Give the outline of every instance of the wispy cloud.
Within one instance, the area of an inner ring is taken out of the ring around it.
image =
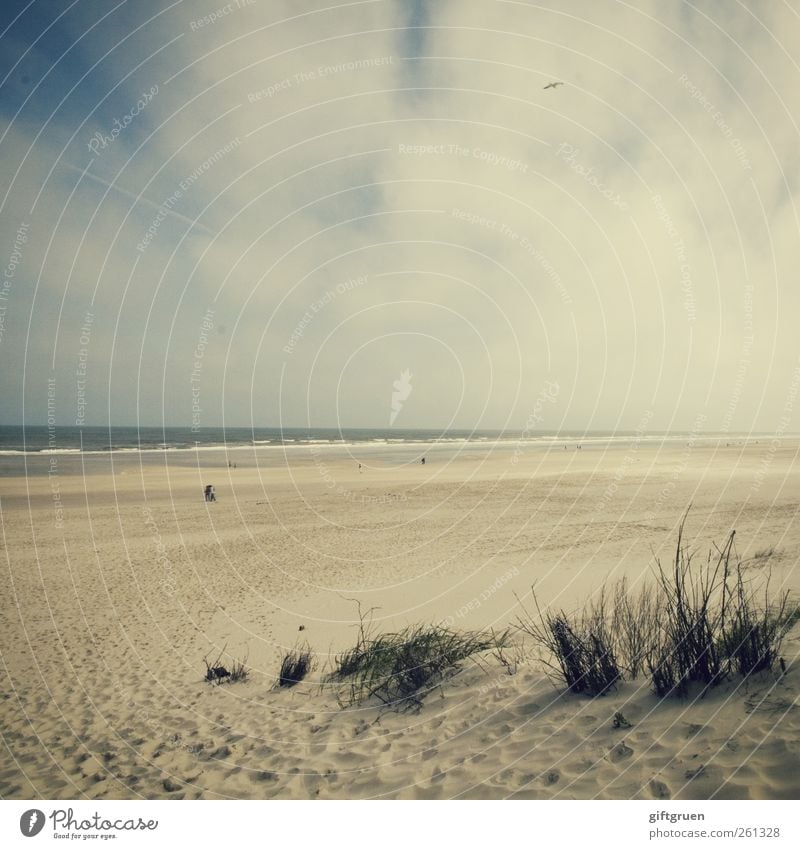
[[[129,199],[135,204],[145,206],[156,212],[163,211],[165,215],[187,224],[210,235],[214,235],[213,231],[199,221],[168,208],[162,203],[158,203],[142,195],[124,188],[115,182],[110,182],[95,174],[90,171],[92,160],[86,168],[80,168],[68,162],[60,163],[64,168],[80,174],[82,179],[88,179],[110,191]]]
[[[424,377],[401,414],[404,426],[523,426],[542,381],[558,381],[562,402],[549,428],[617,427],[690,428],[702,413],[709,428],[770,430],[785,408],[796,362],[794,321],[800,295],[792,284],[798,215],[798,64],[790,47],[800,30],[798,16],[782,3],[757,8],[616,3],[352,2],[322,6],[260,0],[217,14],[223,4],[122,4],[103,20],[88,20],[82,3],[36,20],[30,7],[0,26],[8,57],[0,71],[15,111],[3,111],[2,193],[14,184],[0,222],[9,254],[21,220],[31,227],[8,293],[2,391],[39,420],[45,412],[44,381],[53,374],[69,400],[87,301],[97,304],[87,368],[88,408],[122,420],[189,422],[193,401],[187,378],[206,311],[216,316],[201,374],[205,423],[240,422],[302,424],[386,425],[386,388],[399,363]],[[86,156],[90,135],[135,110],[138,97],[156,83],[160,90],[96,162]]]

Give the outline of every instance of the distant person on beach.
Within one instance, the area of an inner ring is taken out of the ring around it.
[[[426,461],[425,457],[422,457],[421,460],[421,464],[424,465],[425,465]]]
[[[215,489],[213,485],[209,485],[209,501],[214,502],[216,501]]]
[[[211,485],[206,485],[204,489],[204,499],[207,503],[210,499],[211,489]]]

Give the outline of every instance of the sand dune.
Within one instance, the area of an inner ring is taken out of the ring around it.
[[[514,676],[488,655],[433,690],[418,711],[394,712],[370,704],[345,709],[318,683],[330,655],[353,643],[357,598],[382,630],[433,620],[465,628],[504,628],[519,612],[515,602],[535,581],[541,599],[569,609],[610,578],[646,576],[654,553],[670,554],[680,516],[691,501],[688,534],[703,550],[736,527],[739,551],[755,577],[771,567],[773,588],[800,589],[796,566],[800,547],[795,444],[787,441],[764,462],[766,445],[694,448],[689,463],[681,446],[525,453],[513,463],[511,448],[431,460],[424,466],[369,456],[360,474],[355,458],[302,459],[266,470],[245,454],[233,473],[219,456],[206,452],[199,467],[139,466],[133,456],[119,462],[114,473],[59,474],[59,519],[49,477],[5,478],[2,487],[2,539],[7,588],[0,613],[3,750],[0,760],[0,795],[4,798],[661,798],[796,798],[800,792],[800,679],[798,627],[784,644],[789,674],[763,673],[746,682],[734,679],[700,699],[659,701],[642,682],[628,682],[603,699],[567,696],[547,679],[529,644]],[[282,652],[304,638],[318,655],[313,678],[288,691],[272,689]],[[246,683],[213,685],[203,682],[203,656],[214,657],[225,647],[225,658],[246,656],[251,673]],[[220,501],[209,506],[198,496],[212,475]],[[631,727],[612,726],[619,710]]]

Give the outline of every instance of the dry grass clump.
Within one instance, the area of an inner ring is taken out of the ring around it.
[[[291,650],[284,655],[280,668],[277,686],[286,688],[294,686],[305,678],[314,666],[310,647],[306,644]]]
[[[692,569],[692,554],[682,540],[684,523],[680,526],[674,561],[668,573],[658,561],[657,588],[663,613],[659,621],[656,646],[647,661],[655,694],[661,696],[673,694],[685,696],[692,683],[712,688],[736,673],[744,677],[772,668],[778,658],[783,637],[786,632],[788,591],[771,600],[769,590],[769,576],[758,585],[745,579],[743,563],[734,553],[735,530],[731,532],[724,546],[716,550],[699,569]]]
[[[562,610],[554,611],[550,610],[542,611],[534,594],[538,619],[527,613],[519,619],[519,628],[547,651],[543,662],[560,677],[572,692],[595,696],[607,693],[622,676],[610,627],[610,619],[606,614],[606,593],[602,593],[598,601],[591,604],[578,616],[570,616]]]
[[[221,662],[227,646],[225,646],[214,661],[209,663],[207,654],[203,659],[206,670],[204,678],[207,682],[219,684],[225,682],[232,683],[243,682],[248,679],[249,672],[246,665],[247,659],[246,655],[241,661],[234,658],[232,658],[230,671]]]
[[[240,661],[235,659],[232,662],[229,678],[231,683],[242,682],[248,679],[249,672],[246,666],[247,657]]]
[[[337,657],[329,680],[344,683],[345,687],[339,691],[339,699],[345,704],[354,704],[376,696],[384,705],[401,706],[420,703],[427,693],[438,683],[458,671],[461,661],[486,651],[500,649],[506,645],[506,634],[455,631],[439,625],[422,625],[410,626],[398,632],[380,634],[374,637],[362,616],[357,644]]]
[[[798,610],[789,608],[787,591],[771,599],[768,578],[757,585],[745,579],[743,562],[735,555],[733,531],[722,548],[709,555],[706,563],[696,569],[690,549],[683,542],[684,519],[679,530],[674,561],[667,570],[657,560],[654,584],[646,584],[634,593],[622,579],[609,594],[605,588],[581,610],[571,615],[563,611],[541,610],[534,592],[537,615],[532,617],[525,609],[517,625],[547,651],[544,662],[572,692],[595,696],[605,694],[624,678],[632,680],[646,673],[657,696],[686,696],[693,683],[709,689],[737,674],[744,677],[772,668],[779,656],[783,636],[800,617]]]

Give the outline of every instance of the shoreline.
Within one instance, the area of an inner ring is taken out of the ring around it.
[[[114,466],[125,472],[132,467],[188,468],[193,467],[227,468],[229,461],[254,467],[272,468],[314,463],[316,454],[326,454],[337,460],[349,459],[356,463],[375,461],[390,463],[402,458],[415,463],[421,456],[434,455],[442,462],[449,462],[463,454],[473,456],[485,453],[486,459],[509,452],[517,455],[570,454],[579,449],[583,452],[658,451],[667,452],[679,447],[697,451],[712,449],[716,451],[753,450],[759,445],[765,455],[794,448],[800,463],[800,437],[789,436],[731,437],[717,435],[687,440],[685,436],[636,438],[632,437],[605,438],[599,437],[571,441],[533,438],[525,440],[511,438],[492,442],[481,440],[448,440],[437,442],[400,441],[318,442],[295,442],[276,445],[213,445],[185,448],[126,448],[112,451],[68,449],[42,450],[23,452],[0,451],[0,474],[7,478],[31,477],[46,474],[53,460],[70,474],[112,473]]]

